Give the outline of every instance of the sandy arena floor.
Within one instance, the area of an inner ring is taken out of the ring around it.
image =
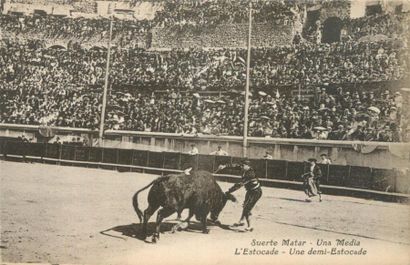
[[[241,233],[210,225],[211,234],[203,234],[197,229],[200,225],[194,224],[191,230],[172,234],[168,232],[177,215],[169,217],[163,226],[164,231],[158,244],[147,243],[138,238],[139,222],[130,202],[134,192],[148,183],[157,176],[95,169],[0,161],[0,188],[1,226],[0,259],[4,263],[147,264],[289,264],[361,264],[410,264],[410,206],[406,205],[345,197],[324,196],[324,202],[303,202],[304,197],[301,191],[270,188],[264,188],[262,198],[253,212],[255,232]],[[228,203],[220,217],[222,224],[231,224],[239,218],[245,191],[241,190],[235,193],[240,203]],[[366,255],[331,255],[332,248],[357,251],[366,250]],[[307,241],[303,246],[294,247],[283,245],[283,240]],[[336,246],[336,239],[354,240],[356,246]],[[277,245],[257,246],[251,246],[254,239],[258,241],[278,241]],[[147,190],[139,196],[141,208],[145,210]],[[307,253],[312,249],[328,251],[326,255],[311,255]],[[261,251],[278,251],[277,255],[262,255]],[[256,248],[260,255],[242,255]],[[331,246],[318,245],[318,240],[330,241]],[[220,183],[224,191],[233,184]],[[304,255],[290,254],[291,251],[300,253],[305,250]],[[155,215],[150,221],[155,222]]]

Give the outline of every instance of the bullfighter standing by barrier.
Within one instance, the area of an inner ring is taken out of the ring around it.
[[[185,164],[184,169],[185,167],[184,172],[186,175],[190,175],[192,170],[194,169],[195,172],[196,168],[196,160],[198,153],[199,155],[199,151],[197,148],[195,144],[191,144],[191,149],[188,153],[190,156],[188,160]]]
[[[308,172],[302,175],[302,177],[304,180],[303,186],[305,194],[307,195],[306,201],[310,202],[311,201],[310,197],[313,197],[318,195],[320,203],[322,200],[320,188],[320,179],[322,175],[322,173],[320,167],[316,164],[317,160],[313,158],[311,158],[307,160],[310,164]]]
[[[240,182],[233,185],[226,193],[231,193],[239,189],[243,186],[245,186],[246,192],[245,199],[243,205],[243,209],[241,217],[238,223],[233,224],[231,227],[236,228],[236,227],[245,226],[244,221],[246,218],[247,226],[244,231],[253,231],[253,227],[251,225],[251,211],[261,197],[262,193],[261,185],[257,177],[256,177],[254,169],[250,165],[250,160],[243,160],[241,164],[236,164],[220,165],[217,170],[221,170],[225,168],[240,168],[242,172],[242,177]]]

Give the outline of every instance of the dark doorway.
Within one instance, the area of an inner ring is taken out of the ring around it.
[[[23,12],[9,11],[8,14],[12,16],[20,17],[24,16],[24,13]]]
[[[65,47],[61,45],[56,44],[49,47],[49,49],[50,49],[65,50],[66,48]]]
[[[323,26],[322,38],[322,42],[327,43],[337,42],[340,41],[341,31],[343,24],[342,26],[342,21],[340,18],[336,17],[330,17],[324,21]]]
[[[315,10],[311,11],[308,11],[307,13],[307,17],[306,24],[309,26],[313,26],[315,25],[317,20],[319,20],[320,14],[320,10]]]
[[[306,22],[305,22],[302,34],[304,38],[309,35],[314,31],[316,30],[316,21],[318,21],[320,17],[320,9],[315,9],[317,10],[308,11],[307,14]]]
[[[46,11],[37,9],[35,9],[33,15],[38,16],[47,16],[47,15]]]
[[[382,8],[380,4],[376,4],[374,5],[370,5],[366,6],[366,8],[365,15],[367,16],[371,16],[377,14],[381,14],[382,12]]]

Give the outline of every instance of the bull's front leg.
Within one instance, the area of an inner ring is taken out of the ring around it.
[[[152,237],[152,242],[155,243],[159,240],[160,234],[161,222],[162,224],[163,219],[169,216],[175,212],[175,210],[173,209],[163,208],[158,211],[156,223],[156,229]]]
[[[207,213],[203,214],[201,216],[202,231],[204,234],[208,234],[210,232],[208,228],[207,227]]]
[[[190,220],[193,216],[194,214],[193,210],[190,209],[189,212],[189,214],[188,217],[183,221],[186,222],[188,223],[189,226]]]
[[[192,218],[194,214],[192,210],[190,208],[189,213],[189,214],[187,218],[183,221],[173,226],[172,231],[173,234],[174,232],[179,230],[180,229],[188,229],[190,223],[190,219]],[[187,223],[187,224],[186,228],[182,228],[184,227],[181,225],[185,223]]]
[[[179,209],[177,212],[177,220],[180,221],[182,217],[181,218],[181,214],[183,210],[184,209]]]

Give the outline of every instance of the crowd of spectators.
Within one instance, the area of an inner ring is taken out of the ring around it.
[[[261,137],[346,140],[379,141],[400,141],[399,125],[403,99],[400,93],[393,93],[386,91],[375,95],[374,92],[349,92],[339,88],[335,94],[328,94],[324,88],[316,95],[316,99],[309,101],[300,101],[296,98],[285,95],[279,95],[273,96],[254,93],[249,107],[249,136]],[[154,131],[191,134],[242,135],[243,131],[243,96],[231,94],[201,98],[197,95],[185,96],[172,90],[162,95],[153,96],[137,94],[136,97],[119,95],[111,98],[110,106],[116,106],[109,116],[110,127],[114,129],[129,129],[141,131]]]
[[[310,44],[306,43],[295,46],[253,49],[251,56],[251,85],[258,88],[279,86],[360,83],[380,81],[400,80],[409,74],[409,50],[401,40],[394,40],[374,43],[364,42],[342,42],[330,44]],[[122,49],[114,48],[111,55],[110,81],[114,87],[128,86],[145,89],[178,88],[184,90],[228,90],[241,88],[245,81],[245,67],[246,49],[230,49],[208,50],[197,49],[156,52],[139,49]],[[61,84],[67,83],[81,86],[102,85],[104,81],[104,71],[106,63],[106,49],[86,49],[80,48],[62,49],[44,48],[37,42],[19,43],[3,41],[0,59],[0,76],[2,80],[23,82],[29,80],[52,80]]]
[[[49,120],[53,120],[56,126],[61,126],[84,127],[89,128],[98,124],[98,120],[95,116],[102,109],[98,109],[99,95],[88,86],[82,86],[88,78],[85,73],[75,76],[70,73],[70,61],[60,62],[56,63],[53,59],[58,53],[58,50],[53,50],[54,53],[42,54],[41,50],[35,49],[39,42],[29,42],[27,43],[21,43],[17,46],[3,45],[0,48],[0,73],[1,109],[0,113],[2,122],[6,122],[21,124],[37,124],[41,123],[43,119]],[[64,120],[64,123],[58,121]]]
[[[93,19],[87,18],[75,18],[69,17],[47,16],[33,15],[35,16],[26,16],[0,15],[0,26],[4,32],[12,33],[17,37],[21,37],[31,39],[59,39],[74,40],[77,42],[81,42],[93,40],[97,44],[103,42],[104,44],[108,41],[109,35],[110,23],[110,19],[98,18]],[[125,20],[115,20],[113,27],[112,42],[120,45],[124,47],[131,46],[132,48],[133,41],[137,36],[141,35],[145,36],[151,28],[152,21],[144,20],[130,22]]]
[[[156,26],[162,27],[173,26],[210,26],[225,23],[246,23],[248,20],[248,15],[249,11],[248,6],[249,1],[231,1],[227,0],[217,1],[183,1],[173,0],[163,2],[163,10],[157,13],[154,21]],[[286,24],[293,22],[295,13],[299,10],[298,4],[286,3],[283,1],[270,1],[258,0],[252,1],[253,19],[255,23],[262,23],[274,21]]]
[[[113,42],[124,47],[130,46],[134,48],[136,35],[144,39],[146,44],[150,42],[151,30],[155,27],[173,28],[174,32],[178,29],[191,32],[190,28],[199,29],[198,35],[215,25],[231,23],[244,23],[248,20],[247,5],[240,1],[180,1],[175,0],[162,2],[153,20],[116,20],[113,29]],[[82,42],[86,41],[107,42],[109,29],[109,20],[102,18],[77,18],[46,15],[21,16],[9,15],[0,15],[0,26],[4,31],[15,35],[43,39],[70,39]],[[410,17],[409,13],[400,13],[398,14],[378,14],[355,19],[344,18],[342,22],[342,39],[358,40],[363,37],[378,35],[395,38],[408,38]],[[302,31],[302,24],[306,18],[305,6],[281,1],[266,1],[261,0],[253,2],[253,23],[281,23],[286,25],[290,24],[294,26],[294,33]],[[317,21],[310,26],[304,29],[304,41],[308,40],[317,43],[322,41],[322,25]]]
[[[300,41],[288,46],[269,48],[253,48],[251,54],[251,87],[253,94],[249,110],[249,135],[257,137],[379,141],[393,142],[409,140],[407,127],[400,129],[403,115],[401,94],[388,91],[363,91],[346,89],[343,85],[409,79],[410,58],[407,38],[401,38],[406,31],[405,26],[395,27],[408,19],[408,15],[399,18],[400,23],[384,16],[354,20],[351,31],[353,38],[330,44]],[[243,135],[243,96],[235,91],[242,90],[245,83],[246,49],[175,49],[167,51],[149,51],[121,44],[112,48],[110,71],[110,91],[106,121],[107,129],[164,132],[188,134]],[[78,46],[71,46],[66,49],[46,48],[43,41],[24,40],[14,41],[1,39],[0,47],[0,123],[43,124],[96,129],[100,122],[102,89],[104,83],[107,49],[100,47],[89,49]],[[153,26],[182,25],[201,26],[219,23],[241,23],[247,18],[246,10],[241,2],[221,1],[226,8],[216,8],[214,1],[186,2],[166,1],[162,12],[152,21],[141,21],[130,23],[119,21],[114,22],[113,39],[119,43],[129,43],[139,34],[146,34]],[[75,38],[81,41],[94,39],[106,40],[109,27],[109,19],[79,19],[44,16],[20,17],[0,15],[0,30],[24,36],[27,40],[36,35],[48,38]],[[265,22],[272,19],[285,21],[293,15],[297,6],[285,5],[280,1],[256,1],[254,18],[258,22]],[[286,87],[325,87],[330,84],[339,87],[335,93],[324,89],[316,92],[311,100],[303,101],[284,93],[274,93]],[[396,32],[388,35],[391,39],[375,42],[357,41],[361,36],[389,32]],[[222,92],[223,96],[200,96],[196,92],[201,90]],[[276,17],[270,13],[285,14]],[[268,92],[258,94],[259,89]],[[157,90],[168,90],[158,94]],[[189,91],[185,95],[179,91]]]
[[[248,18],[247,1],[183,1],[173,0],[161,2],[162,7],[156,14],[153,20],[135,20],[131,21],[123,20],[116,20],[114,24],[113,33],[113,40],[124,46],[128,45],[136,35],[144,35],[148,39],[148,32],[154,27],[168,27],[177,26],[182,29],[191,26],[210,26],[225,23],[239,23],[246,22]],[[109,20],[101,18],[81,18],[63,17],[48,15],[18,16],[8,15],[0,15],[0,26],[4,31],[23,36],[29,36],[39,38],[48,38],[75,39],[80,42],[89,40],[100,41],[106,41],[108,38],[109,26]],[[297,6],[279,1],[265,1],[259,0],[253,3],[254,17],[255,23],[261,23],[269,21],[274,21],[286,24],[292,23],[294,14],[299,10]],[[82,2],[66,0],[68,1],[56,1],[56,3],[73,5]]]
[[[161,11],[157,12],[154,21],[154,25],[159,27],[166,26],[175,26],[196,25],[200,26],[207,25],[213,25],[221,23],[240,23],[248,21],[248,7],[249,1],[245,0],[235,1],[228,0],[208,1],[192,1],[168,0],[166,1],[151,1],[155,4],[161,6]],[[278,20],[284,23],[290,23],[294,14],[303,6],[299,6],[294,2],[277,1],[255,0],[252,3],[253,14],[255,22],[259,23]],[[96,8],[95,1],[58,0],[49,1],[39,0],[13,0],[13,3],[35,4],[41,4],[46,5],[50,4],[78,6],[80,3],[83,6],[90,5],[85,9]],[[130,7],[134,6],[139,2],[136,0],[129,0]],[[85,11],[83,10],[78,8],[74,11]]]
[[[340,87],[335,94],[327,93],[326,88],[317,92],[314,99],[308,101],[285,95],[267,95],[263,93],[253,93],[249,110],[249,135],[257,137],[346,140],[378,141],[393,142],[409,140],[408,129],[400,132],[403,99],[400,92],[393,93],[386,89],[383,93],[347,91]],[[128,93],[116,92],[109,95],[106,123],[106,129],[178,133],[184,134],[243,135],[243,96],[239,94],[227,93],[221,96],[208,96],[202,97],[196,93],[183,94],[177,91],[171,90],[161,94]],[[64,86],[43,86],[40,91],[33,86],[29,88],[9,86],[2,88],[0,111],[0,122],[8,123],[31,124],[47,123],[51,125],[77,127],[96,129],[99,124],[99,115],[101,108],[101,90],[94,91],[71,88]]]
[[[377,14],[370,16],[363,17],[355,19],[347,19],[343,22],[347,32],[351,38],[355,39],[359,39],[362,37],[370,35],[376,35],[380,34],[389,37],[397,37],[399,36],[404,37],[409,35],[409,30],[410,18],[409,13],[401,13],[396,15],[386,14]]]
[[[144,89],[176,88],[193,91],[203,88],[230,91],[243,86],[245,77],[244,50],[176,50],[164,52],[149,52],[138,49],[113,49],[110,83],[115,88],[110,97],[107,128],[118,129],[183,133],[206,133],[230,135],[241,135],[243,119],[243,97],[230,93],[227,99],[211,98],[207,101],[193,97],[182,97],[177,91],[154,97],[138,92]],[[38,124],[44,121],[59,126],[98,128],[106,52],[102,49],[47,49],[38,41],[17,42],[3,41],[0,50],[0,88],[2,92],[0,122],[27,124]],[[329,95],[324,90],[314,104],[298,101],[291,97],[272,98],[268,96],[254,98],[250,107],[250,135],[257,136],[300,138],[376,140],[381,141],[396,141],[400,140],[398,127],[401,109],[399,95],[392,95],[388,92],[376,98],[373,93],[349,94],[340,88],[339,94]],[[375,43],[343,42],[332,44],[306,44],[290,47],[255,49],[252,54],[252,86],[254,90],[263,87],[271,87],[270,94],[274,92],[273,87],[292,84],[315,85],[377,81],[384,80],[399,80],[409,75],[407,49],[400,40]],[[380,108],[380,117],[368,116],[368,107]],[[125,95],[120,88],[128,84],[132,89]]]

